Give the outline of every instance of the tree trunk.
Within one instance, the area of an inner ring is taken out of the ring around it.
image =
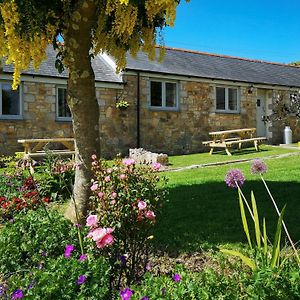
[[[81,6],[74,12],[70,19],[68,27],[64,36],[66,52],[64,62],[69,71],[68,88],[68,102],[72,115],[73,129],[75,137],[75,148],[76,152],[75,157],[76,168],[75,175],[75,181],[73,195],[76,206],[71,202],[66,212],[66,216],[74,222],[78,222],[83,223],[87,212],[90,193],[91,177],[91,155],[95,154],[99,157],[100,148],[99,137],[99,109],[96,97],[95,84],[95,76],[91,64],[91,60],[90,51],[92,47],[91,32],[95,22],[96,8],[94,2],[86,0],[82,2]],[[79,220],[76,219],[76,208]]]

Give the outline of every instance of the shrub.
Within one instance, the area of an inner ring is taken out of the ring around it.
[[[21,213],[14,218],[12,222],[7,223],[4,228],[1,229],[0,240],[0,271],[3,275],[36,266],[47,257],[55,257],[63,253],[62,245],[73,242],[77,240],[77,232],[73,225],[61,215],[54,211],[49,212],[50,221],[44,210],[40,209],[34,211],[29,211],[26,213]]]
[[[4,286],[6,295],[12,295],[17,290],[22,291],[25,299],[41,299],[45,300],[62,299],[68,299],[97,300],[108,299],[109,287],[109,267],[104,258],[100,257],[95,258],[91,256],[83,261],[78,260],[78,256],[73,255],[69,259],[61,255],[56,258],[47,259],[42,268],[32,268],[28,272],[16,273],[12,275]]]
[[[93,194],[91,207],[94,214],[89,217],[87,223],[91,228],[89,235],[96,243],[97,247],[101,253],[105,253],[109,258],[112,266],[115,273],[119,273],[119,279],[116,275],[117,282],[115,286],[119,286],[122,275],[124,273],[128,283],[139,278],[144,272],[148,259],[149,244],[152,237],[152,228],[155,223],[157,214],[164,202],[166,193],[162,184],[165,180],[158,175],[157,171],[161,165],[157,164],[152,166],[144,165],[137,166],[133,159],[126,159],[122,161],[118,158],[111,167],[106,163],[101,161],[97,161],[94,155],[92,165],[93,165],[94,179],[91,188]]]

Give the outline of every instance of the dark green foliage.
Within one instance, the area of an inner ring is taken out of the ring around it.
[[[69,243],[75,244],[78,250],[77,235],[76,228],[67,220],[61,215],[54,211],[49,212],[51,223],[44,210],[40,209],[36,211],[29,211],[25,214],[21,213],[15,217],[12,223],[7,223],[5,227],[1,229],[0,240],[0,273],[4,275],[23,269],[26,269],[34,266],[36,267],[45,258],[43,255],[47,257],[55,257],[64,253],[64,246]]]

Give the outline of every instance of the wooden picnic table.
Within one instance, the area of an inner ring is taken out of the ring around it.
[[[227,154],[231,156],[229,149],[232,146],[237,144],[240,150],[243,144],[248,143],[253,143],[254,147],[255,147],[256,151],[259,151],[259,143],[267,139],[264,137],[255,137],[256,133],[256,128],[244,128],[238,129],[219,131],[211,132],[209,134],[213,140],[203,142],[203,144],[211,148],[210,155],[212,154],[215,148],[224,148]]]
[[[74,138],[45,138],[41,139],[18,139],[18,143],[22,144],[24,148],[24,158],[37,157],[41,157],[45,156],[47,152],[56,155],[74,155],[75,153]],[[63,146],[64,146],[64,149],[56,149],[57,145]]]

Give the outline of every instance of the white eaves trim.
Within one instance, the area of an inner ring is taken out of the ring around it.
[[[45,83],[59,85],[67,85],[67,78],[51,77],[42,76],[34,75],[28,75],[24,74],[26,75],[21,75],[21,81],[24,82],[41,83]],[[123,89],[123,85],[122,83],[118,83],[100,82],[96,81],[98,82],[95,82],[95,87],[98,88],[108,88],[119,89]],[[1,74],[0,77],[0,81],[1,79],[5,80],[9,80],[12,81],[12,75],[8,74]]]
[[[105,52],[101,52],[103,53],[98,54],[114,71],[117,77],[122,78],[122,74],[123,74],[122,72],[118,73],[117,72],[117,66],[114,59]]]
[[[226,80],[214,79],[210,79],[198,77],[178,75],[168,74],[155,73],[142,71],[133,71],[129,70],[131,71],[125,71],[122,75],[127,75],[136,76],[138,72],[141,76],[152,78],[156,78],[164,80],[164,79],[181,81],[200,82],[214,84],[227,85],[241,87],[247,87],[252,86],[255,88],[261,88],[273,90],[279,90],[283,91],[284,90],[288,91],[293,90],[300,90],[300,87],[295,87],[291,86],[291,87],[275,85],[261,84],[248,82],[242,82]]]

